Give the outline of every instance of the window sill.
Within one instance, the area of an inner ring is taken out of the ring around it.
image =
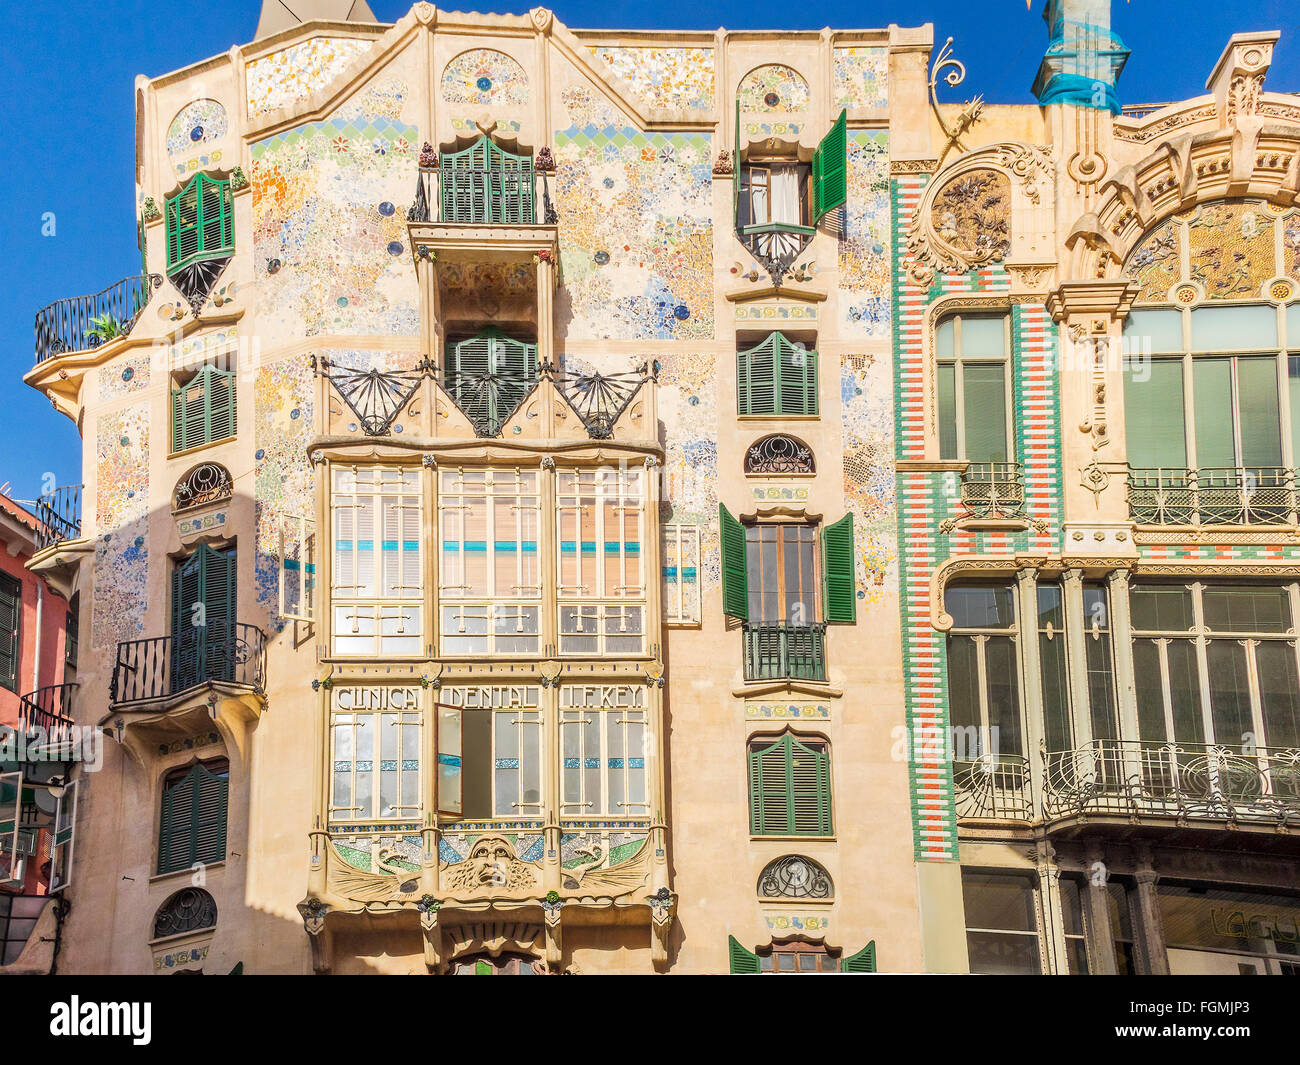
[[[197,870],[191,867],[165,873],[161,873],[150,876],[148,883],[151,887],[156,884],[176,880],[182,877],[192,878]],[[224,868],[225,860],[202,864],[202,870],[205,875]]]
[[[206,449],[233,442],[237,440],[237,433],[217,440],[211,441],[186,449],[178,451],[173,451],[168,453],[168,460],[190,456]]]
[[[751,833],[750,839],[752,843],[773,842],[826,843],[836,843],[838,838],[834,835],[755,835]]]
[[[742,422],[775,421],[796,421],[807,422],[820,420],[820,414],[766,414],[738,414],[737,419]]]

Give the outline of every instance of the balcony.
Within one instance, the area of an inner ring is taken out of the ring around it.
[[[81,533],[81,515],[82,485],[71,485],[59,488],[43,496],[37,501],[36,514],[38,525],[36,532],[36,550],[39,552],[63,542],[80,539]]]
[[[744,653],[744,676],[746,681],[758,681],[788,679],[826,682],[825,624],[795,625],[784,623],[745,623],[743,627]]]
[[[204,685],[216,685],[262,693],[265,685],[265,635],[253,625],[237,624],[210,624],[204,628],[196,628],[182,637],[166,636],[119,643],[110,689],[110,700],[113,706],[159,703]]]
[[[1173,468],[1130,468],[1128,472],[1127,495],[1131,520],[1141,525],[1211,525],[1236,526],[1293,525],[1297,523],[1295,470],[1284,467],[1228,467],[1191,469]]]
[[[38,365],[50,358],[64,353],[94,349],[112,340],[128,335],[153,292],[163,282],[160,275],[148,274],[125,278],[95,294],[58,300],[38,312],[35,319],[35,361]]]
[[[964,820],[989,820],[1030,822],[1034,820],[1028,759],[1018,756],[989,754],[970,760],[955,760],[952,764],[957,818]]]
[[[960,501],[972,518],[980,519],[995,519],[1022,516],[1025,497],[1021,463],[1015,462],[971,462],[961,476]]]
[[[1076,750],[1047,755],[1042,813],[1047,821],[1093,815],[1113,815],[1128,818],[1150,816],[1175,818],[1180,822],[1197,819],[1276,826],[1300,827],[1300,749],[1238,748],[1216,745],[1097,740]]]
[[[37,736],[35,748],[44,751],[68,748],[77,741],[72,715],[72,702],[78,685],[73,682],[41,688],[22,696],[19,705],[17,731],[27,737]]]

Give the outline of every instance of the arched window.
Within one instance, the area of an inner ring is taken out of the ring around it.
[[[193,468],[177,483],[173,496],[173,511],[182,511],[230,498],[233,490],[233,481],[229,472],[224,466],[216,463],[203,463]]]
[[[783,434],[774,434],[758,440],[747,449],[744,464],[745,474],[811,474],[815,472],[815,461],[811,448],[794,438]]]
[[[827,871],[818,863],[802,855],[787,855],[768,864],[761,873],[757,885],[757,893],[761,898],[806,899],[829,899],[834,897],[833,883]]]
[[[738,415],[794,416],[816,416],[818,412],[818,354],[779,332],[774,332],[753,348],[737,352]]]
[[[751,833],[756,836],[828,836],[832,834],[832,814],[829,743],[823,738],[786,732],[779,737],[756,737],[749,742],[749,761]]]
[[[220,759],[176,768],[164,776],[160,825],[158,873],[166,873],[189,868],[196,863],[214,863],[224,859],[226,848],[229,769],[227,760]]]
[[[535,224],[533,159],[529,156],[509,154],[485,135],[463,151],[442,155],[439,167],[441,194],[441,222],[495,224]]]
[[[152,937],[156,939],[196,931],[215,926],[217,919],[217,909],[214,898],[205,890],[188,886],[168,897],[155,913]]]

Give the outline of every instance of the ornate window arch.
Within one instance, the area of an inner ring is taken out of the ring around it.
[[[833,882],[828,872],[817,862],[802,855],[786,855],[771,862],[762,870],[757,885],[757,894],[764,899],[831,899],[835,896]]]
[[[180,512],[230,498],[233,492],[233,480],[227,468],[220,464],[212,462],[205,462],[191,468],[177,483],[173,493],[172,508],[174,512]]]
[[[211,894],[202,888],[186,887],[168,897],[155,913],[153,927],[153,938],[158,939],[214,927],[218,916],[216,903]]]
[[[744,461],[744,473],[749,474],[815,474],[815,459],[811,448],[794,437],[784,434],[771,434],[756,441],[747,449]]]

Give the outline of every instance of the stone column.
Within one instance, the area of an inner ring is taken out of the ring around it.
[[[1143,973],[1150,975],[1169,975],[1169,966],[1161,916],[1156,888],[1159,877],[1152,864],[1152,854],[1149,845],[1141,844],[1136,849],[1138,865],[1134,877],[1136,884],[1137,911],[1134,915],[1135,935],[1139,964]]]
[[[1117,970],[1114,946],[1114,930],[1111,925],[1107,883],[1108,872],[1105,868],[1102,847],[1096,843],[1089,843],[1086,849],[1086,865],[1084,881],[1084,904],[1090,973],[1096,975],[1115,975]]]
[[[1082,579],[1082,570],[1070,568],[1062,574],[1065,631],[1071,720],[1073,728],[1073,743],[1075,747],[1084,746],[1092,739],[1090,701],[1087,672],[1086,641]]]

